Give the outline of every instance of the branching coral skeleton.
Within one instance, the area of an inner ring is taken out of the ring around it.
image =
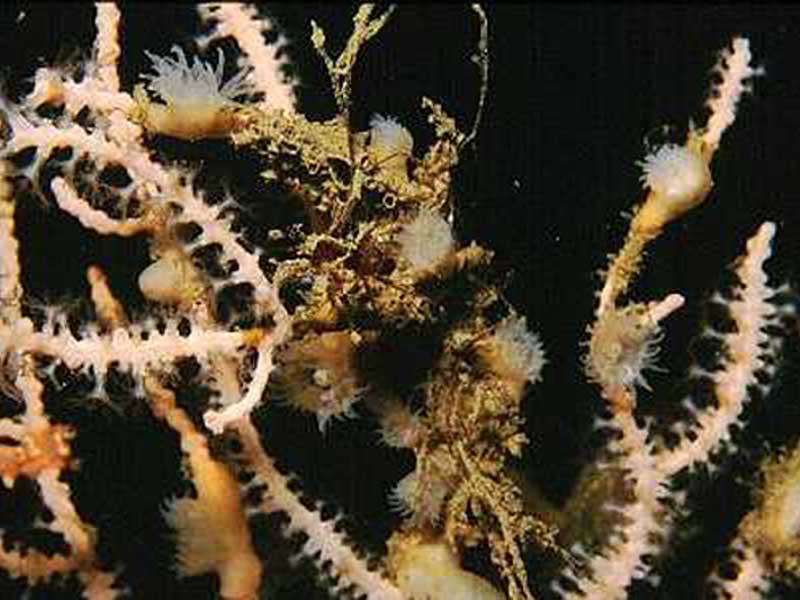
[[[587,346],[584,369],[609,409],[600,426],[614,433],[602,458],[582,483],[595,492],[577,493],[562,511],[533,511],[517,465],[528,443],[523,405],[528,387],[542,380],[547,342],[529,330],[526,318],[509,306],[492,271],[492,253],[476,244],[461,245],[453,228],[453,178],[461,156],[478,135],[490,80],[490,20],[480,5],[470,7],[479,24],[475,75],[481,86],[473,121],[466,132],[437,101],[424,97],[419,104],[432,130],[431,143],[422,149],[399,118],[374,113],[367,130],[357,131],[352,116],[354,67],[400,7],[361,6],[354,15],[352,33],[335,56],[320,24],[312,21],[309,41],[326,69],[337,111],[330,120],[316,123],[297,111],[293,78],[284,75],[283,37],[270,46],[263,36],[275,28],[256,8],[237,4],[200,4],[197,13],[209,30],[196,41],[201,50],[215,45],[215,63],[175,45],[169,57],[147,52],[150,66],[130,93],[119,83],[121,9],[110,3],[98,3],[94,49],[80,75],[44,66],[34,73],[32,90],[19,101],[0,99],[5,132],[0,154],[0,386],[0,473],[3,495],[21,494],[23,480],[34,484],[39,513],[29,529],[47,533],[50,545],[3,535],[0,570],[29,587],[73,577],[85,598],[146,597],[105,538],[104,525],[90,520],[71,481],[81,469],[80,426],[57,418],[67,391],[81,388],[79,403],[109,405],[124,419],[139,410],[175,440],[185,490],[165,490],[160,516],[173,537],[175,577],[216,576],[218,595],[227,600],[256,599],[270,581],[273,553],[256,539],[252,516],[283,514],[285,537],[306,536],[296,555],[311,559],[328,594],[382,600],[530,600],[552,596],[625,600],[634,581],[653,575],[651,557],[663,553],[685,499],[671,484],[678,473],[695,473],[723,448],[731,450],[730,429],[743,426],[750,387],[767,388],[782,341],[776,332],[793,313],[763,270],[779,227],[767,221],[753,234],[734,270],[737,283],[731,298],[716,297],[733,323],[729,331],[714,333],[726,350],[719,370],[704,372],[717,402],[702,409],[688,403],[686,423],[674,425],[670,445],[634,413],[669,317],[686,303],[681,293],[635,303],[628,298],[650,246],[672,222],[704,203],[713,187],[712,161],[754,78],[765,73],[753,63],[749,40],[737,36],[719,58],[706,125],[690,130],[684,143],[658,146],[640,163],[646,199],[635,207],[626,239],[605,270]],[[388,496],[403,520],[386,541],[386,556],[366,557],[319,504],[311,508],[266,450],[271,414],[261,409],[278,402],[315,417],[322,437],[360,408],[377,422],[384,445],[413,454],[413,465]],[[147,242],[151,261],[136,277],[141,309],[115,291],[115,282],[97,264],[87,268],[89,318],[31,297],[24,283],[16,225],[24,202],[40,202],[73,218],[89,235]],[[775,577],[800,573],[799,458],[795,448],[764,465],[761,485],[730,549],[735,573],[709,573],[709,588],[720,597],[759,598]],[[158,155],[156,141],[220,138],[283,192],[305,219],[295,230],[255,237],[238,223],[243,214],[234,200],[200,192],[196,172]],[[583,512],[598,518],[596,549],[560,530],[563,519]],[[392,354],[420,353],[423,368],[411,375]],[[229,37],[238,50],[236,68],[218,43]],[[280,259],[271,258],[272,242],[289,244]]]

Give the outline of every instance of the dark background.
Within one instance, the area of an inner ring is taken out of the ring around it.
[[[492,58],[489,95],[476,149],[463,157],[457,184],[460,237],[465,243],[475,240],[496,251],[497,268],[509,275],[505,294],[543,339],[549,360],[542,383],[531,390],[526,406],[531,441],[524,468],[555,503],[567,496],[580,468],[602,442],[591,428],[601,406],[595,390],[585,382],[580,361],[606,254],[619,248],[628,223],[623,215],[641,195],[637,162],[645,155],[645,139],[658,140],[661,126],[671,126],[680,140],[690,120],[705,123],[703,107],[717,53],[736,34],[749,36],[756,63],[767,70],[743,102],[735,125],[726,133],[713,164],[715,187],[705,205],[671,226],[654,245],[633,297],[647,301],[677,290],[687,297],[687,307],[668,321],[659,364],[668,370],[649,378],[656,393],[642,395],[643,412],[659,415],[683,397],[682,374],[691,360],[692,340],[704,323],[703,303],[721,282],[724,268],[739,255],[748,236],[766,219],[778,222],[776,256],[770,267],[778,282],[795,281],[800,237],[800,68],[800,9],[777,5],[681,6],[493,4],[489,7]],[[365,129],[371,113],[393,114],[411,129],[420,150],[430,138],[418,103],[424,94],[442,103],[466,131],[473,120],[480,76],[469,60],[477,41],[478,21],[466,5],[401,5],[383,31],[363,51],[355,76],[353,122]],[[320,439],[314,420],[275,407],[264,419],[267,444],[284,468],[297,472],[310,496],[326,500],[350,515],[347,529],[361,546],[376,551],[398,519],[387,516],[386,492],[413,464],[410,458],[377,445],[374,425],[364,420],[337,423]],[[796,402],[798,354],[791,342],[775,382],[775,393],[747,411],[748,428],[739,438],[740,456],[723,462],[722,484],[701,476],[689,496],[695,514],[681,527],[685,532],[667,561],[664,582],[658,591],[637,584],[632,598],[701,598],[700,583],[749,505],[750,489],[736,480],[749,479],[767,449],[796,441],[800,418]],[[143,243],[88,239],[76,224],[62,222],[50,212],[32,208],[21,219],[27,289],[39,297],[85,296],[84,269],[92,261],[117,274],[117,285],[135,297],[134,277],[149,260]],[[93,38],[93,8],[87,4],[33,4],[0,8],[0,71],[10,97],[27,89],[25,79],[40,64],[73,61],[89,51]],[[299,79],[300,110],[311,119],[330,119],[334,106],[324,68],[307,41],[312,17],[327,31],[329,48],[338,51],[350,30],[353,8],[345,3],[279,4],[271,9],[289,41],[287,50]],[[131,4],[123,9],[122,86],[128,91],[149,64],[142,50],[165,54],[174,42],[188,48],[198,25],[189,5]],[[229,179],[226,183],[245,198],[258,195],[257,178],[225,166],[235,156],[225,145],[160,145],[155,146],[164,158],[191,155]],[[273,597],[315,596],[304,571]],[[199,590],[183,588],[168,592],[176,597],[199,597]],[[130,427],[119,425],[120,439],[135,438]],[[793,598],[791,589],[780,589],[776,597]]]

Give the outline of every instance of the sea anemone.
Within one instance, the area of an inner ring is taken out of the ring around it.
[[[141,272],[138,278],[138,286],[143,295],[149,300],[165,304],[186,306],[191,305],[204,290],[204,285],[198,272],[187,256],[177,250],[168,250],[160,257]]]
[[[662,370],[655,364],[659,350],[658,343],[663,336],[657,324],[647,317],[646,310],[639,304],[622,309],[607,310],[594,325],[585,364],[589,379],[605,388],[621,386],[632,390],[637,385],[649,390],[648,384],[643,374],[644,370]]]
[[[393,117],[385,117],[379,114],[374,114],[370,121],[370,142],[368,150],[371,159],[386,173],[403,181],[408,181],[408,160],[412,155],[414,142],[410,132]]]
[[[195,56],[191,67],[181,47],[173,46],[171,50],[178,58],[163,57],[147,52],[147,57],[152,61],[155,74],[142,74],[141,78],[147,82],[147,89],[159,97],[164,103],[154,103],[150,101],[142,85],[136,87],[134,95],[139,111],[139,119],[148,131],[188,140],[226,136],[237,125],[236,110],[240,105],[234,99],[251,92],[252,88],[247,79],[248,70],[240,70],[223,84],[224,56],[222,50],[218,48],[218,61],[215,69]]]
[[[528,329],[525,317],[513,314],[500,322],[495,328],[493,335],[481,341],[477,347],[478,354],[488,368],[509,384],[515,393],[521,392],[526,383],[535,384],[541,379],[541,372],[547,362],[542,344],[538,336]]]
[[[443,538],[426,538],[419,533],[403,532],[394,534],[388,543],[389,549],[389,567],[399,588],[406,598],[432,600],[501,600],[507,596],[493,587],[489,581],[461,567],[458,557]]]
[[[452,229],[448,222],[436,212],[423,208],[416,215],[397,235],[395,239],[400,245],[400,256],[408,262],[414,271],[426,271],[434,268],[455,250],[455,241]]]
[[[663,226],[704,201],[713,184],[708,162],[709,158],[703,154],[702,147],[695,147],[695,143],[690,143],[685,146],[666,144],[646,156],[644,161],[638,163],[643,169],[641,179],[645,187],[650,189],[650,193],[643,207],[637,214],[633,224],[633,229],[646,234],[657,234]]]
[[[291,341],[278,357],[282,367],[276,372],[276,384],[284,394],[289,405],[296,409],[315,414],[320,431],[324,432],[331,417],[340,418],[354,415],[352,406],[360,399],[363,390],[358,386],[358,378],[355,368],[355,357],[356,347],[349,331],[317,333],[311,333],[299,340]]]
[[[649,188],[659,194],[669,197],[681,197],[694,194],[704,186],[709,176],[707,163],[697,152],[685,147],[672,144],[667,144],[660,147],[654,152],[647,155],[643,161],[639,163],[642,169],[641,181]]]

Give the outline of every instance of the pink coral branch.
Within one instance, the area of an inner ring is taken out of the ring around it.
[[[265,104],[266,108],[283,110],[289,113],[294,112],[296,100],[293,89],[294,82],[281,71],[287,63],[279,55],[281,48],[285,42],[279,40],[277,44],[266,44],[263,35],[275,26],[267,19],[258,15],[257,6],[238,3],[209,3],[197,5],[198,13],[203,21],[212,24],[212,31],[198,39],[199,46],[204,47],[215,40],[231,36],[244,54],[244,64],[250,65],[253,69],[249,79],[257,90],[265,94]]]
[[[336,519],[324,521],[319,512],[307,509],[288,487],[288,481],[276,468],[273,461],[264,453],[259,440],[257,431],[249,421],[241,420],[234,424],[243,446],[242,454],[249,466],[256,474],[253,485],[267,485],[258,509],[266,513],[283,512],[290,518],[285,531],[289,535],[301,532],[309,536],[302,549],[303,556],[314,557],[319,566],[330,561],[332,573],[338,580],[331,590],[335,595],[352,586],[369,600],[404,600],[403,593],[378,572],[369,569],[364,558],[357,555],[346,543],[342,534],[336,530]]]

